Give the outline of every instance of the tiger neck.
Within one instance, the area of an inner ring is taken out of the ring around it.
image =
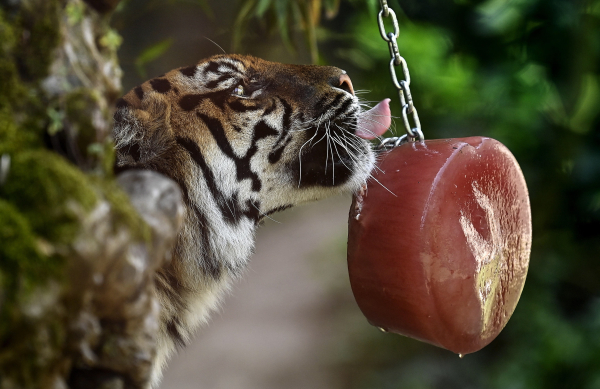
[[[222,208],[215,204],[188,205],[185,227],[180,235],[180,241],[178,247],[178,253],[188,274],[193,274],[195,279],[201,278],[205,281],[218,281],[223,277],[238,277],[244,269],[254,249],[255,234],[257,226],[256,219],[244,216],[243,210],[236,204],[228,204],[231,215],[224,215]]]

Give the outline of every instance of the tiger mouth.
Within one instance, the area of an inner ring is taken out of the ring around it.
[[[358,115],[342,116],[314,126],[307,130],[305,142],[298,152],[297,171],[299,186],[341,186],[353,179],[357,172],[365,170],[361,165],[370,165],[370,146],[368,140],[381,136],[389,128],[391,121],[389,106],[389,98],[381,102],[371,109]]]
[[[390,99],[384,99],[371,109],[361,114],[358,118],[355,135],[363,139],[370,140],[382,136],[387,131],[391,124],[391,113],[389,105]]]
[[[365,140],[371,140],[382,136],[389,128],[391,124],[391,113],[389,105],[390,99],[385,99],[367,111],[361,112],[354,110],[348,114],[343,114],[329,120],[325,126],[325,132],[330,129],[337,132],[338,131],[349,133]],[[323,131],[321,123],[316,127],[316,131]]]

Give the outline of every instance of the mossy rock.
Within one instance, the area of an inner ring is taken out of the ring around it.
[[[41,147],[42,143],[40,139],[39,134],[34,131],[24,131],[15,124],[9,109],[0,107],[0,156],[4,154],[11,154],[33,147]]]
[[[0,276],[2,279],[2,283],[1,287],[7,292],[3,295],[7,298],[9,293],[14,292],[20,284],[38,281],[46,272],[44,264],[47,263],[47,258],[40,252],[37,240],[27,220],[14,206],[7,202],[0,199],[0,240]]]
[[[60,156],[52,152],[44,150],[19,152],[12,157],[11,166],[5,184],[0,189],[0,197],[4,198],[16,206],[29,222],[33,231],[41,237],[53,243],[66,244],[70,243],[77,233],[82,217],[96,204],[97,196],[89,178],[77,168]]]
[[[95,182],[101,191],[103,196],[110,205],[113,216],[113,232],[121,228],[127,229],[134,239],[143,241],[147,243],[150,242],[152,235],[151,229],[146,223],[131,203],[128,196],[118,185],[113,179],[96,179]]]
[[[20,29],[24,32],[26,37],[19,45],[15,47],[15,55],[20,65],[20,72],[21,78],[27,82],[34,82],[42,79],[47,76],[49,68],[55,48],[60,44],[60,20],[61,10],[65,4],[65,0],[36,0],[38,1],[23,2],[18,16],[15,21]]]

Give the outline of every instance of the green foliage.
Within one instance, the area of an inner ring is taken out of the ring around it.
[[[109,29],[107,33],[101,38],[99,42],[102,46],[107,48],[111,50],[111,51],[115,51],[119,48],[122,43],[122,38],[115,30],[111,29]]]
[[[248,23],[252,20],[258,20],[266,24],[269,30],[278,30],[284,44],[290,51],[294,51],[294,28],[300,29],[303,33],[306,44],[310,51],[313,64],[319,62],[319,51],[317,45],[317,28],[323,14],[329,19],[333,18],[339,12],[341,0],[303,0],[299,1],[293,0],[251,0],[243,2],[238,12],[233,31],[233,51],[238,50],[241,45],[243,35],[248,28]],[[376,1],[370,0],[367,3],[370,9],[374,9]]]
[[[84,19],[85,15],[86,7],[85,3],[81,2],[70,2],[65,8],[65,13],[67,17],[68,22],[71,26],[79,23]]]
[[[173,42],[172,38],[168,38],[158,42],[143,50],[140,54],[135,61],[135,65],[139,75],[144,78],[146,78],[146,73],[145,66],[146,64],[155,60],[163,55],[171,46]]]
[[[411,70],[413,96],[427,138],[460,137],[475,135],[492,136],[508,146],[520,162],[530,189],[534,237],[530,270],[521,300],[513,317],[497,340],[481,351],[462,360],[451,354],[414,341],[381,334],[359,334],[354,337],[353,357],[341,364],[349,388],[564,388],[600,388],[600,278],[600,238],[600,13],[600,0],[573,2],[569,0],[502,0],[439,2],[428,0],[404,2],[406,17],[392,1],[400,20],[399,47]],[[333,53],[328,59],[332,63],[349,62],[354,66],[343,66],[352,76],[355,87],[372,89],[368,99],[392,98],[392,113],[398,116],[400,111],[397,94],[388,74],[389,53],[371,16],[353,10],[342,14],[335,33],[326,30],[323,52]]]

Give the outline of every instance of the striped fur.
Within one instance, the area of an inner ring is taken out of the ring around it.
[[[339,81],[343,71],[333,67],[286,65],[245,56],[223,55],[207,59],[193,66],[177,69],[134,88],[118,101],[113,134],[117,152],[116,171],[131,169],[151,169],[169,176],[181,186],[186,206],[185,222],[170,263],[156,276],[162,307],[161,332],[158,355],[152,378],[154,387],[158,383],[164,364],[177,345],[185,345],[197,326],[205,322],[209,312],[217,306],[220,295],[243,270],[253,250],[255,230],[260,220],[271,213],[302,203],[320,199],[334,194],[353,191],[366,181],[374,164],[374,157],[368,142],[354,135],[361,109],[356,97]]]

